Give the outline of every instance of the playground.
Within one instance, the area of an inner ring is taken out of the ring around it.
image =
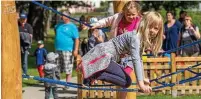
[[[81,55],[77,55],[73,63],[72,78],[70,82],[66,82],[66,75],[62,72],[60,76],[61,80],[56,80],[48,78],[40,77],[36,68],[35,63],[36,61],[34,56],[28,55],[28,75],[22,75],[21,65],[20,44],[20,40],[17,21],[16,15],[20,13],[16,11],[16,6],[26,3],[18,1],[1,1],[2,11],[2,16],[1,20],[2,28],[1,44],[2,50],[1,49],[2,58],[1,62],[2,66],[1,73],[2,74],[1,81],[1,99],[43,99],[45,96],[45,91],[44,82],[57,85],[57,92],[59,99],[121,99],[122,92],[126,93],[126,99],[173,99],[200,99],[201,97],[200,92],[201,94],[201,53],[197,56],[179,56],[177,52],[183,49],[192,47],[197,44],[201,46],[201,39],[197,39],[197,40],[191,43],[182,45],[172,49],[161,52],[159,56],[155,56],[151,53],[143,53],[142,58],[144,73],[144,78],[149,78],[149,82],[148,86],[150,86],[153,92],[147,93],[143,91],[137,82],[136,75],[133,71],[129,76],[133,83],[127,88],[123,88],[112,83],[105,81],[97,80],[91,85],[83,85],[84,80],[84,76],[82,72],[75,69],[83,62]],[[43,30],[44,34],[36,34],[42,31],[33,33],[33,39],[30,50],[29,49],[30,54],[33,53],[38,46],[37,40],[43,40],[46,49],[50,52],[56,52],[54,47],[56,34],[54,30],[51,26],[53,24],[44,24],[50,27]],[[79,24],[83,24],[90,28],[93,27],[89,24],[83,22],[77,19],[83,12],[74,13],[72,16],[69,16],[43,2],[29,1],[32,7],[38,9],[44,9],[51,12],[52,16],[55,12],[56,17],[61,16],[65,17],[71,20],[77,25]],[[126,2],[122,1],[112,1],[108,3],[103,2],[102,4],[107,4],[108,7],[112,3],[114,7],[114,13],[122,12],[120,11]],[[91,7],[90,10],[86,10],[97,17],[102,18],[109,16],[109,10],[108,13],[102,12],[99,17],[96,11],[98,11],[101,9],[105,10],[107,8],[101,8],[98,10],[94,10]],[[198,25],[200,31],[201,27],[199,21],[195,21],[201,17],[201,12],[187,12],[191,15],[197,14],[197,16],[194,16],[194,23]],[[38,13],[33,12],[32,16],[28,16],[29,19],[34,16],[39,16]],[[164,18],[165,16],[164,9],[159,11]],[[54,99],[52,88],[50,94],[50,99]],[[67,4],[76,4],[74,1],[72,2],[67,2]],[[108,30],[105,35],[110,35]],[[41,24],[35,24],[34,26],[38,25],[40,27]],[[28,20],[29,23],[35,22]],[[69,88],[65,90],[65,86]],[[141,5],[144,2],[140,2]],[[89,13],[86,14],[90,16]],[[50,21],[54,23],[53,20]],[[194,2],[197,3],[201,2]]]

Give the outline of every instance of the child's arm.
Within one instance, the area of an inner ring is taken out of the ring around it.
[[[98,21],[97,23],[91,24],[93,26],[92,29],[106,27],[111,26],[114,20],[119,16],[120,16],[121,13],[118,13],[114,15],[106,18],[104,18]]]
[[[47,52],[47,50],[45,48],[43,54],[45,60],[46,60]]]
[[[32,55],[31,53],[30,55],[31,57],[35,57],[36,55],[37,48]]]
[[[149,85],[145,85],[144,80],[144,70],[140,54],[140,41],[138,37],[137,36],[133,36],[130,40],[129,44],[130,46],[130,50],[132,61],[133,63],[136,76],[140,89],[144,92],[147,93],[151,92],[152,89],[151,88]]]

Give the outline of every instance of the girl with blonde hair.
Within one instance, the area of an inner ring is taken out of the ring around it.
[[[134,66],[130,66],[130,68],[134,68],[137,80],[139,87],[142,91],[142,92],[149,93],[153,90],[151,88],[149,85],[145,85],[144,82],[145,77],[144,76],[144,72],[143,65],[141,57],[142,57],[142,53],[145,48],[151,48],[153,52],[154,55],[157,55],[162,45],[163,25],[163,20],[161,15],[157,12],[147,12],[149,13],[145,14],[141,21],[137,30],[137,31],[128,32],[114,38],[108,41],[97,45],[86,54],[82,57],[82,61],[80,65],[78,66],[78,70],[81,70],[85,79],[90,79],[90,81],[92,81],[91,79],[96,79],[106,81],[113,83],[122,87],[129,87],[131,83],[129,78],[128,76],[129,74],[127,70],[124,71],[122,67],[116,63],[114,63],[116,57],[117,57],[121,54],[130,54]],[[114,78],[121,79],[119,78],[124,79],[120,83],[119,80],[114,80]],[[122,74],[121,72],[121,68],[123,72]]]

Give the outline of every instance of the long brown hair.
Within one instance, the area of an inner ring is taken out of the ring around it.
[[[141,55],[143,51],[144,53],[144,49],[147,48],[151,48],[153,54],[156,55],[157,55],[157,54],[161,48],[162,47],[162,43],[163,39],[162,38],[164,30],[163,29],[163,19],[161,15],[158,12],[153,11],[147,12],[143,17],[141,21],[137,30],[138,34],[139,33],[141,40]],[[158,26],[159,30],[156,36],[155,38],[154,36],[154,39],[150,37],[150,28],[155,27],[153,26]]]

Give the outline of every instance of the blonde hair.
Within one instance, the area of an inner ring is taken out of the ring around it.
[[[137,8],[136,9],[138,13],[141,11],[141,7],[137,2],[133,1],[128,1],[124,6],[122,10],[123,10],[123,12],[129,11],[133,9],[133,8]]]
[[[152,11],[148,12],[143,16],[143,17],[141,21],[137,30],[138,34],[139,33],[141,40],[141,53],[144,52],[145,47],[146,48],[151,48],[153,54],[156,55],[157,55],[157,54],[161,48],[162,47],[162,43],[163,39],[162,40],[163,32],[164,32],[163,29],[163,20],[162,16],[157,12]],[[158,26],[159,31],[158,32],[155,38],[154,39],[150,37],[150,28],[155,27],[153,26]]]

